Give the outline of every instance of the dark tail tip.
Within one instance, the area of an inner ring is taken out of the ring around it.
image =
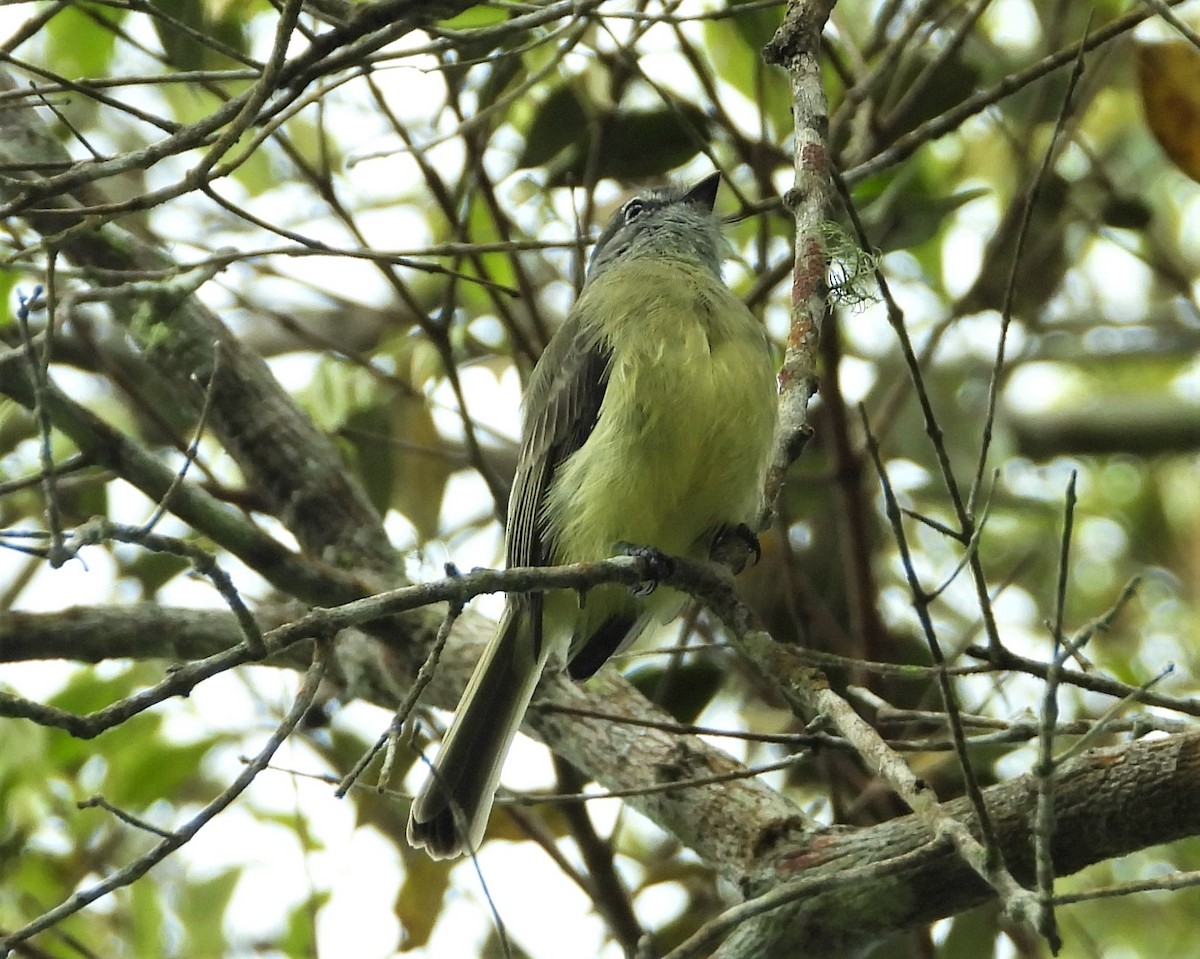
[[[422,821],[410,818],[407,830],[408,841],[414,848],[423,848],[431,858],[440,860],[454,858],[465,852],[465,843],[456,826],[454,818],[449,809],[445,809],[430,819]]]

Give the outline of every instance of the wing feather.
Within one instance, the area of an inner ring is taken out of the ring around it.
[[[585,323],[587,304],[582,298],[547,348],[534,370],[526,393],[523,432],[524,439],[509,503],[506,537],[506,563],[510,567],[547,565],[553,561],[554,544],[546,527],[545,498],[558,466],[587,441],[597,422],[609,379],[611,350],[593,324]],[[541,594],[526,594],[513,598],[535,617],[536,653],[540,653]]]

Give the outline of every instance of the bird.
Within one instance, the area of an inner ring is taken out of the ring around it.
[[[580,294],[530,374],[523,405],[522,444],[506,517],[505,557],[508,568],[599,561],[631,547],[706,561],[731,534],[751,538],[764,511],[763,486],[777,422],[777,384],[772,349],[762,324],[721,279],[726,242],[714,207],[721,176],[716,172],[690,187],[671,186],[645,191],[629,199],[617,210],[597,241]],[[497,628],[472,675],[424,785],[411,806],[407,840],[437,860],[474,852],[483,839],[504,760],[545,669],[565,668],[572,679],[585,680],[653,623],[670,621],[686,603],[686,595],[665,586],[653,589],[604,584],[581,594],[571,591],[509,593]]]

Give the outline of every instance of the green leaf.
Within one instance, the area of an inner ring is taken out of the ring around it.
[[[115,32],[102,25],[104,20],[118,25],[124,18],[123,12],[101,4],[81,4],[77,6],[69,6],[53,17],[43,29],[50,52],[49,58],[58,73],[70,79],[101,77],[109,72],[115,41]],[[95,12],[101,22],[84,12],[89,10]]]
[[[422,541],[436,536],[447,481],[459,466],[444,451],[445,444],[434,423],[428,404],[421,399],[405,396],[396,398],[391,413],[393,441],[403,452],[394,463],[392,475],[393,484],[388,491],[390,503],[414,524]]]
[[[669,662],[638,666],[626,672],[626,678],[649,699],[659,705],[680,722],[692,723],[711,701],[724,680],[725,672],[716,662],[706,657],[691,659],[681,664]]]
[[[154,26],[170,64],[180,70],[227,69],[237,62],[196,37],[197,33],[245,56],[249,48],[246,25],[250,12],[247,4],[219,2],[219,0],[151,0],[152,4],[172,20],[192,29],[188,31],[172,23],[165,17],[153,18]]]
[[[947,195],[942,192],[941,174],[924,170],[919,164],[912,164],[894,176],[882,178],[867,185],[859,197],[875,192],[874,198],[862,208],[862,216],[871,240],[879,251],[913,250],[938,236],[956,210],[974,200],[989,194],[989,189],[981,187],[963,190]]]
[[[299,904],[291,911],[288,917],[286,932],[277,945],[282,954],[286,956],[316,956],[316,938],[315,919],[319,910],[330,899],[329,892],[314,892],[305,901]]]
[[[122,563],[122,573],[140,583],[144,599],[152,599],[161,587],[191,567],[190,562],[181,557],[165,553],[145,551],[138,551],[129,562]]]
[[[582,137],[587,137],[589,111],[573,85],[567,82],[554,89],[535,111],[533,120],[525,134],[524,148],[517,158],[516,165],[518,169],[527,169],[547,164]]]
[[[217,958],[225,953],[221,946],[225,941],[223,926],[224,916],[242,873],[240,867],[226,870],[206,879],[189,878],[184,895],[174,897],[179,919],[188,941],[175,954],[200,959]]]
[[[334,433],[343,428],[353,416],[370,408],[378,401],[378,385],[374,377],[365,370],[336,359],[322,359],[312,380],[300,397],[300,401],[317,426],[328,433]]]
[[[147,959],[156,959],[164,955],[164,911],[162,899],[164,890],[155,884],[144,882],[134,882],[127,891],[129,901],[126,913],[126,921],[121,924],[122,934],[128,943],[130,954]]]
[[[257,149],[247,157],[236,167],[231,176],[253,196],[257,196],[277,187],[282,179],[269,151]],[[295,134],[297,129],[311,129],[311,125],[298,118],[287,125],[287,131],[290,136]],[[245,145],[249,144],[250,136],[244,136],[230,153],[241,157]],[[340,165],[341,159],[340,155],[334,155],[327,158],[335,167]],[[336,145],[327,143],[325,147],[336,150]],[[299,141],[302,146],[306,142],[302,136]],[[302,150],[311,160],[313,155]]]
[[[655,109],[603,110],[583,98],[575,83],[564,84],[555,89],[537,109],[525,135],[525,145],[516,162],[519,169],[548,166],[552,186],[580,183],[594,161],[596,177],[632,182],[659,178],[698,154],[708,141],[710,120],[702,110],[690,103],[674,102]],[[601,137],[598,152],[595,146],[598,131]]]
[[[16,315],[6,307],[12,300],[12,291],[20,279],[27,278],[28,274],[9,269],[0,268],[0,303],[4,304],[5,308],[0,311],[0,330],[16,323]],[[26,292],[27,296],[32,293],[32,287]]]
[[[438,22],[440,27],[450,30],[467,30],[484,27],[494,26],[505,21],[508,15],[503,6],[494,6],[487,4],[479,4],[470,7],[452,18]]]
[[[411,851],[405,860],[404,878],[394,904],[394,912],[405,934],[405,949],[419,948],[427,943],[434,925],[442,911],[443,902],[449,886],[451,862],[432,860],[422,852]]]
[[[136,812],[161,799],[174,799],[183,787],[192,783],[191,795],[204,794],[206,778],[201,771],[204,758],[221,739],[215,735],[193,743],[178,745],[152,738],[153,730],[147,730],[148,735],[139,736],[140,748],[111,751],[109,762],[110,768],[105,781],[104,792],[107,799],[118,806]]]
[[[370,501],[381,514],[386,512],[391,503],[398,450],[390,435],[394,413],[381,403],[356,411],[349,416],[340,432],[339,447],[352,466]]]
[[[133,665],[116,676],[100,677],[95,670],[81,669],[75,672],[62,690],[49,699],[48,703],[58,708],[82,715],[104,707],[130,694],[143,683],[154,682],[161,678],[161,669],[144,663]]]
[[[1153,218],[1152,209],[1143,198],[1133,195],[1111,195],[1106,198],[1101,213],[1102,220],[1107,226],[1133,230],[1144,230],[1150,225]]]
[[[658,109],[642,111],[618,111],[606,124],[598,160],[598,175],[624,181],[647,180],[662,176],[699,154],[709,139],[709,120],[702,110],[690,103],[674,103]],[[583,174],[582,164],[577,172]]]
[[[895,82],[894,88],[902,92],[907,90],[927,66],[933,72],[920,95],[906,102],[902,112],[887,116],[889,137],[898,137],[956,106],[973,94],[981,82],[982,74],[978,67],[961,56],[942,60],[942,50],[932,48],[927,52],[913,56],[903,62],[900,72],[901,78]],[[938,58],[933,66],[929,65],[930,58]]]
[[[703,23],[704,56],[711,60],[713,73],[761,110],[769,135],[791,134],[791,96],[786,72],[779,68],[766,65],[761,51],[779,26],[779,17],[775,9],[740,11],[730,21],[708,20]]]
[[[478,101],[480,109],[493,105],[501,95],[516,79],[525,77],[528,71],[524,58],[511,50],[511,44],[502,46],[494,57],[490,59],[485,77],[478,90]]]

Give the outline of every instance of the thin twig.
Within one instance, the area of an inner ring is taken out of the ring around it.
[[[189,468],[197,456],[199,445],[207,424],[218,375],[221,367],[221,342],[214,342],[212,367],[208,382],[204,388],[204,399],[191,442],[185,451],[184,460],[171,485],[159,501],[153,512],[141,526],[141,530],[146,533],[150,533],[166,514],[170,506],[172,497],[184,481]]]
[[[113,805],[101,796],[97,795],[76,803],[78,809],[97,808],[103,809],[109,812],[118,819],[138,829],[163,838],[171,838],[175,835],[172,831],[164,829]]]
[[[432,680],[437,666],[454,624],[465,609],[462,601],[451,601],[430,651],[404,698],[395,711],[388,728],[339,783],[335,796],[342,799],[382,748],[387,747],[387,752],[376,788],[381,792],[389,779],[394,758],[395,745],[403,728],[425,689]],[[447,577],[458,578],[460,574],[454,564],[446,564]]]
[[[29,326],[29,312],[39,301],[43,291],[42,287],[36,287],[30,299],[19,293],[16,316],[33,389],[33,409],[40,437],[39,450],[41,466],[41,482],[47,527],[51,539],[47,558],[53,568],[59,568],[69,557],[64,547],[51,436],[51,421],[46,399],[48,388],[48,365],[53,325],[52,317],[57,304],[55,276],[56,251],[51,250],[48,255],[46,299],[45,304],[48,317],[43,353],[39,358]]]
[[[1023,205],[1001,311],[1001,325],[989,384],[987,406],[984,419],[974,480],[967,498],[967,515],[974,515],[976,502],[981,491],[989,455],[1002,375],[1004,371],[1007,343],[1026,242],[1028,242],[1032,217],[1061,148],[1065,126],[1072,107],[1073,94],[1083,74],[1083,54],[1087,44],[1081,42],[1060,106],[1051,138]]]
[[[1044,685],[1040,725],[1038,759],[1034,768],[1037,785],[1036,808],[1033,832],[1037,887],[1040,900],[1039,930],[1056,955],[1062,945],[1052,904],[1055,873],[1052,845],[1055,827],[1054,789],[1056,780],[1056,765],[1054,757],[1054,731],[1058,721],[1058,693],[1062,667],[1069,652],[1064,646],[1063,624],[1070,567],[1070,551],[1076,501],[1076,473],[1072,470],[1066,489],[1052,640],[1052,654]]]
[[[712,949],[737,928],[751,919],[795,902],[812,898],[843,886],[849,888],[859,883],[864,884],[909,870],[929,858],[937,843],[930,843],[925,846],[879,862],[845,868],[828,875],[810,876],[782,884],[765,894],[733,907],[708,922],[681,944],[665,955],[662,959],[695,959],[710,955]]]
[[[1050,55],[1025,70],[1007,76],[996,84],[933,118],[895,140],[891,145],[873,157],[843,172],[846,182],[852,186],[872,175],[894,166],[907,159],[923,146],[961,127],[968,119],[1049,74],[1076,60],[1081,55],[1133,30],[1137,25],[1156,14],[1153,9],[1138,9],[1091,32],[1080,42]],[[1187,0],[1164,0],[1172,8]]]
[[[1036,917],[1037,903],[1014,879],[1004,862],[1002,851],[966,746],[966,740],[955,689],[948,676],[940,670],[938,679],[949,726],[963,776],[965,790],[983,837],[982,845],[956,820],[951,820],[936,809],[936,800],[926,788],[919,795],[922,805],[914,809],[931,817],[937,832],[949,836],[964,859],[999,895],[1006,911],[1014,920],[1027,922]],[[860,406],[867,447],[877,470],[885,500],[885,507],[901,557],[913,604],[935,666],[944,666],[944,659],[929,611],[927,595],[920,583],[913,565],[897,502],[864,408]]]

